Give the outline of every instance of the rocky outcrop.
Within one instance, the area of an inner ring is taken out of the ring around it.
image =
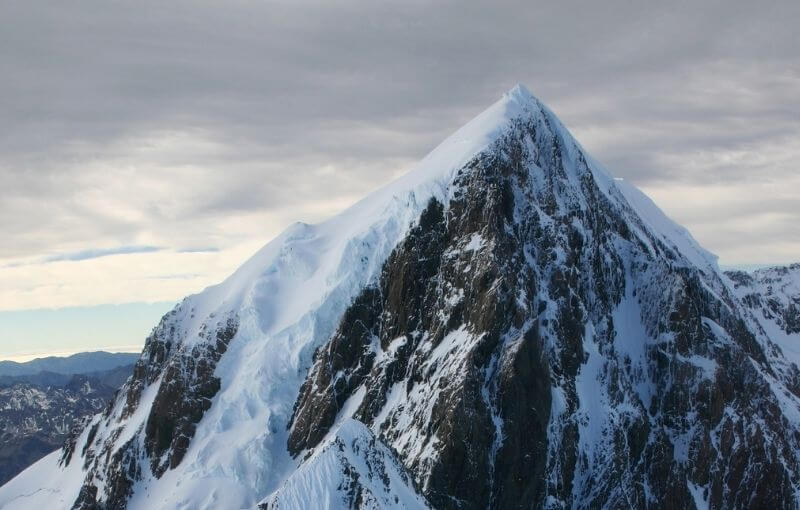
[[[124,509],[133,492],[133,485],[147,475],[160,478],[167,469],[173,469],[179,465],[194,435],[197,424],[211,405],[211,400],[220,389],[220,380],[214,374],[215,368],[237,331],[239,323],[236,317],[218,318],[212,315],[203,324],[198,334],[198,341],[190,347],[176,336],[179,330],[180,308],[176,309],[165,317],[147,340],[142,357],[135,367],[133,376],[122,389],[124,397],[119,400],[120,405],[108,407],[103,415],[96,418],[83,433],[87,433],[81,456],[88,474],[78,497],[73,506],[74,510]],[[147,415],[143,423],[132,423],[136,413]],[[146,390],[153,394],[146,404],[141,401]],[[66,453],[61,462],[66,465],[71,461]],[[103,485],[104,491],[98,492],[98,485]]]
[[[211,400],[220,389],[220,380],[213,373],[218,361],[225,352],[238,327],[237,319],[230,317],[209,335],[207,327],[202,328],[200,335],[205,341],[194,347],[190,351],[171,358],[163,373],[163,379],[151,407],[145,427],[145,449],[151,461],[151,468],[156,477],[160,477],[167,468],[174,468],[181,462],[194,434],[196,425],[211,405]]]

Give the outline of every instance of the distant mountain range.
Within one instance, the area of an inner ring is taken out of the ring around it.
[[[103,409],[118,389],[132,373],[133,364],[139,355],[127,353],[87,352],[64,358],[52,357],[37,359],[26,363],[0,362],[0,484],[4,483],[47,454],[61,447],[72,429],[81,427],[87,418]]]
[[[133,364],[139,357],[139,353],[111,353],[102,351],[78,353],[67,357],[51,357],[39,358],[23,363],[8,361],[0,361],[0,376],[14,376],[35,375],[41,372],[48,372],[67,375],[82,374],[107,371],[121,366]]]

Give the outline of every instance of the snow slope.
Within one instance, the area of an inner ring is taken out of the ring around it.
[[[317,508],[321,510],[332,510],[360,505],[368,509],[394,508],[401,509],[424,509],[428,507],[424,499],[416,493],[410,477],[388,448],[363,424],[355,420],[347,419],[337,428],[335,435],[327,440],[289,477],[287,481],[262,504],[269,509],[284,509]]]

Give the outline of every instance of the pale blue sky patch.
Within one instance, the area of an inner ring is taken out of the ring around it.
[[[38,309],[14,311],[0,311],[0,359],[10,359],[20,361],[48,355],[65,355],[88,350],[106,350],[114,352],[137,352],[141,349],[147,336],[163,315],[174,306],[173,302],[135,303],[54,309]]]
[[[109,256],[158,252],[164,250],[164,247],[150,246],[119,246],[121,247],[102,249],[89,249],[71,253],[67,253],[52,255],[45,258],[43,262],[76,261],[80,261]]]

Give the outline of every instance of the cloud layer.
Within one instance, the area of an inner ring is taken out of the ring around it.
[[[174,299],[223,278],[251,252],[293,220],[319,221],[403,172],[448,134],[521,81],[554,109],[582,143],[615,174],[640,186],[727,264],[800,260],[800,119],[800,59],[795,28],[800,25],[800,4],[790,1],[765,4],[726,1],[653,3],[495,2],[406,2],[399,6],[360,2],[101,2],[32,2],[12,0],[4,4],[0,27],[0,129],[0,266],[0,309]],[[133,247],[165,247],[158,251],[115,257],[110,254]]]

